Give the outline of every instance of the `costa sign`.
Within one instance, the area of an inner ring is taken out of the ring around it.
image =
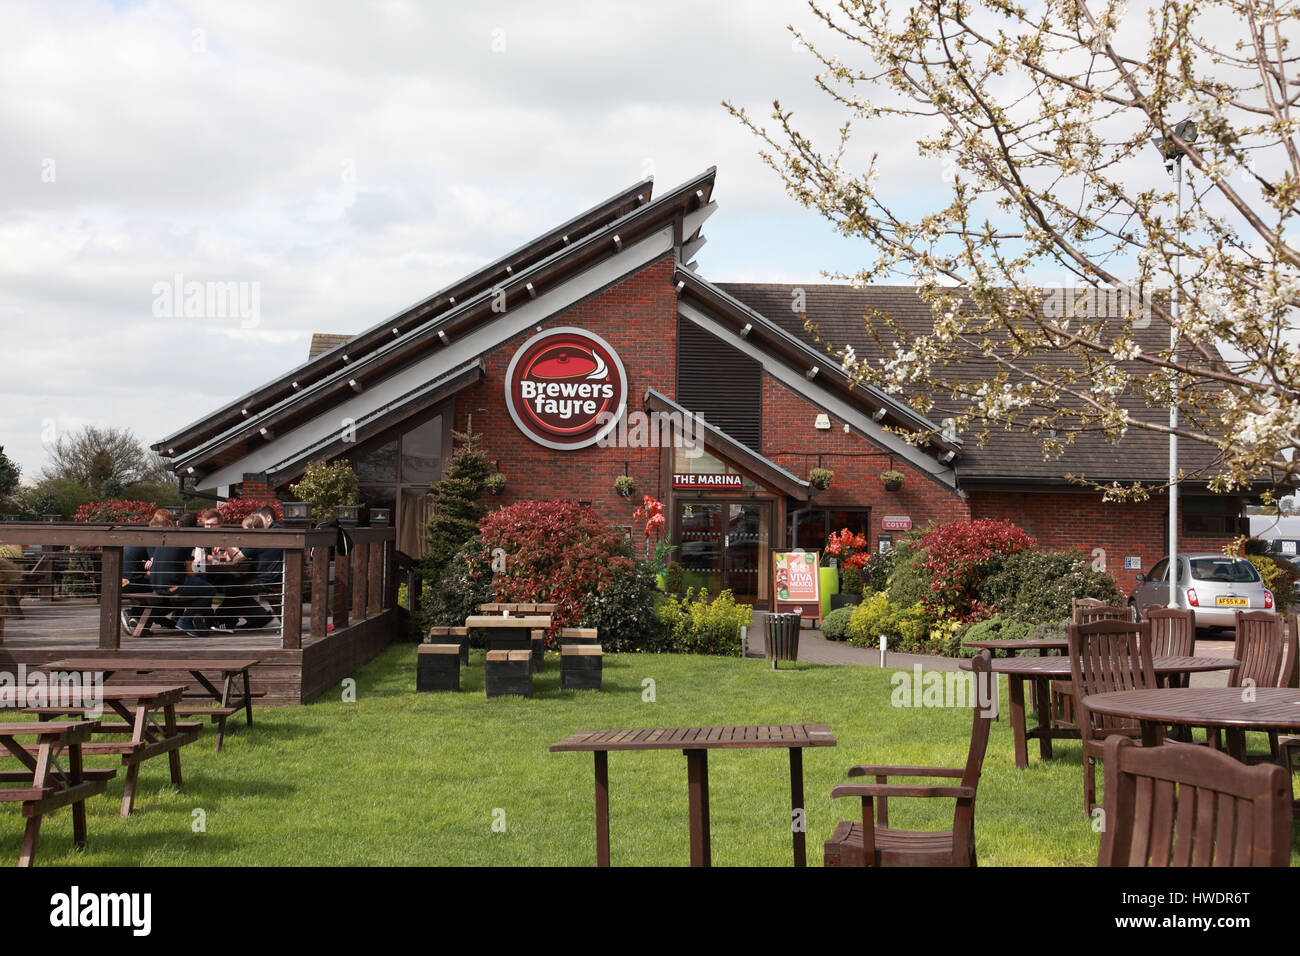
[[[627,374],[616,352],[600,337],[579,328],[564,327],[547,330],[532,337],[516,352],[508,368],[505,386],[507,408],[517,427],[533,441],[546,447],[562,450],[578,449],[594,444],[614,428],[625,411],[627,395]]]
[[[906,531],[911,529],[912,523],[910,516],[891,516],[887,515],[882,517],[882,530],[889,531]]]

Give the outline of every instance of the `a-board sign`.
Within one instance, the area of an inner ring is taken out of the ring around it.
[[[821,620],[819,560],[818,553],[797,551],[787,552],[774,551],[772,555],[773,611],[779,613],[789,613],[801,607],[801,617]]]

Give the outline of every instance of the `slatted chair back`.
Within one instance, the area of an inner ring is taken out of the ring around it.
[[[991,651],[983,648],[972,661],[974,712],[968,753],[960,784],[977,791],[992,723],[997,713],[997,682],[992,672]],[[956,801],[952,834],[953,859],[958,859],[966,848],[974,846],[975,795],[967,799],[961,798]]]
[[[1280,685],[1286,687],[1296,687],[1298,678],[1297,663],[1300,658],[1300,614],[1294,613],[1289,616],[1286,636],[1284,646],[1283,660],[1280,675]]]
[[[1170,608],[1157,605],[1148,605],[1142,609],[1143,616],[1151,625],[1152,657],[1194,657],[1196,634],[1195,615],[1192,610]]]
[[[1073,688],[1077,702],[1086,704],[1086,697],[1095,694],[1142,689],[1153,689],[1158,687],[1154,671],[1150,627],[1147,622],[1105,620],[1084,624],[1070,624],[1067,629]],[[1138,726],[1136,720],[1093,714],[1090,719],[1094,737],[1104,736],[1101,731],[1114,728],[1132,728]],[[1083,728],[1086,740],[1089,731]]]
[[[1247,612],[1237,611],[1235,615],[1236,627],[1236,639],[1233,656],[1240,664],[1229,673],[1228,687],[1241,687],[1248,678],[1258,687],[1281,687],[1282,663],[1284,643],[1281,618],[1272,612],[1262,611]]]
[[[1249,767],[1217,750],[1176,744],[1142,748],[1126,737],[1112,736],[1104,744],[1105,786],[1105,812],[1098,866],[1289,866],[1292,840],[1291,781],[1284,768],[1271,764]]]
[[[1090,598],[1080,599],[1075,598],[1072,602],[1072,620],[1074,624],[1088,624],[1104,620],[1116,620],[1127,621],[1131,619],[1131,614],[1128,608],[1108,605],[1099,600]]]

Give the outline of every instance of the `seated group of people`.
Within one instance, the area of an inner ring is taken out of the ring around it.
[[[151,593],[172,598],[180,605],[156,615],[152,620],[196,637],[208,631],[264,628],[280,615],[280,591],[283,567],[282,549],[258,548],[164,546],[152,548],[124,547],[122,587],[126,602],[132,594]],[[157,509],[149,523],[152,528],[170,526],[220,528],[223,520],[215,509],[186,513],[178,523],[167,509]],[[273,509],[267,505],[243,519],[244,529],[281,528]],[[144,608],[137,606],[123,610],[123,620],[132,631]],[[259,602],[258,595],[264,595],[273,607],[269,610]],[[220,594],[221,602],[214,610],[214,599]]]

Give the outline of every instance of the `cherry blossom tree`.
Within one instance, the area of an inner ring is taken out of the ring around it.
[[[797,201],[827,217],[841,234],[868,242],[872,257],[854,274],[827,273],[858,285],[910,281],[934,313],[932,327],[908,330],[886,312],[864,316],[881,352],[861,358],[845,343],[826,343],[858,382],[902,394],[921,412],[945,403],[955,430],[984,439],[993,428],[1023,428],[1038,436],[1049,459],[1087,432],[1118,441],[1134,428],[1180,435],[1218,449],[1204,475],[1222,492],[1270,477],[1281,488],[1300,473],[1300,351],[1297,347],[1300,253],[1295,227],[1299,196],[1300,4],[1262,0],[1156,0],[1130,11],[1121,0],[1057,0],[1023,6],[1009,0],[869,0],[832,6],[813,1],[824,35],[791,30],[821,66],[815,82],[848,114],[835,143],[816,142],[776,100],[768,127],[731,102],[724,105],[762,140],[761,155]],[[913,162],[906,183],[862,141],[915,151],[940,169],[933,188],[918,196]],[[1107,489],[1114,498],[1145,498],[1153,488]],[[1181,197],[1163,160],[1180,155]]]

